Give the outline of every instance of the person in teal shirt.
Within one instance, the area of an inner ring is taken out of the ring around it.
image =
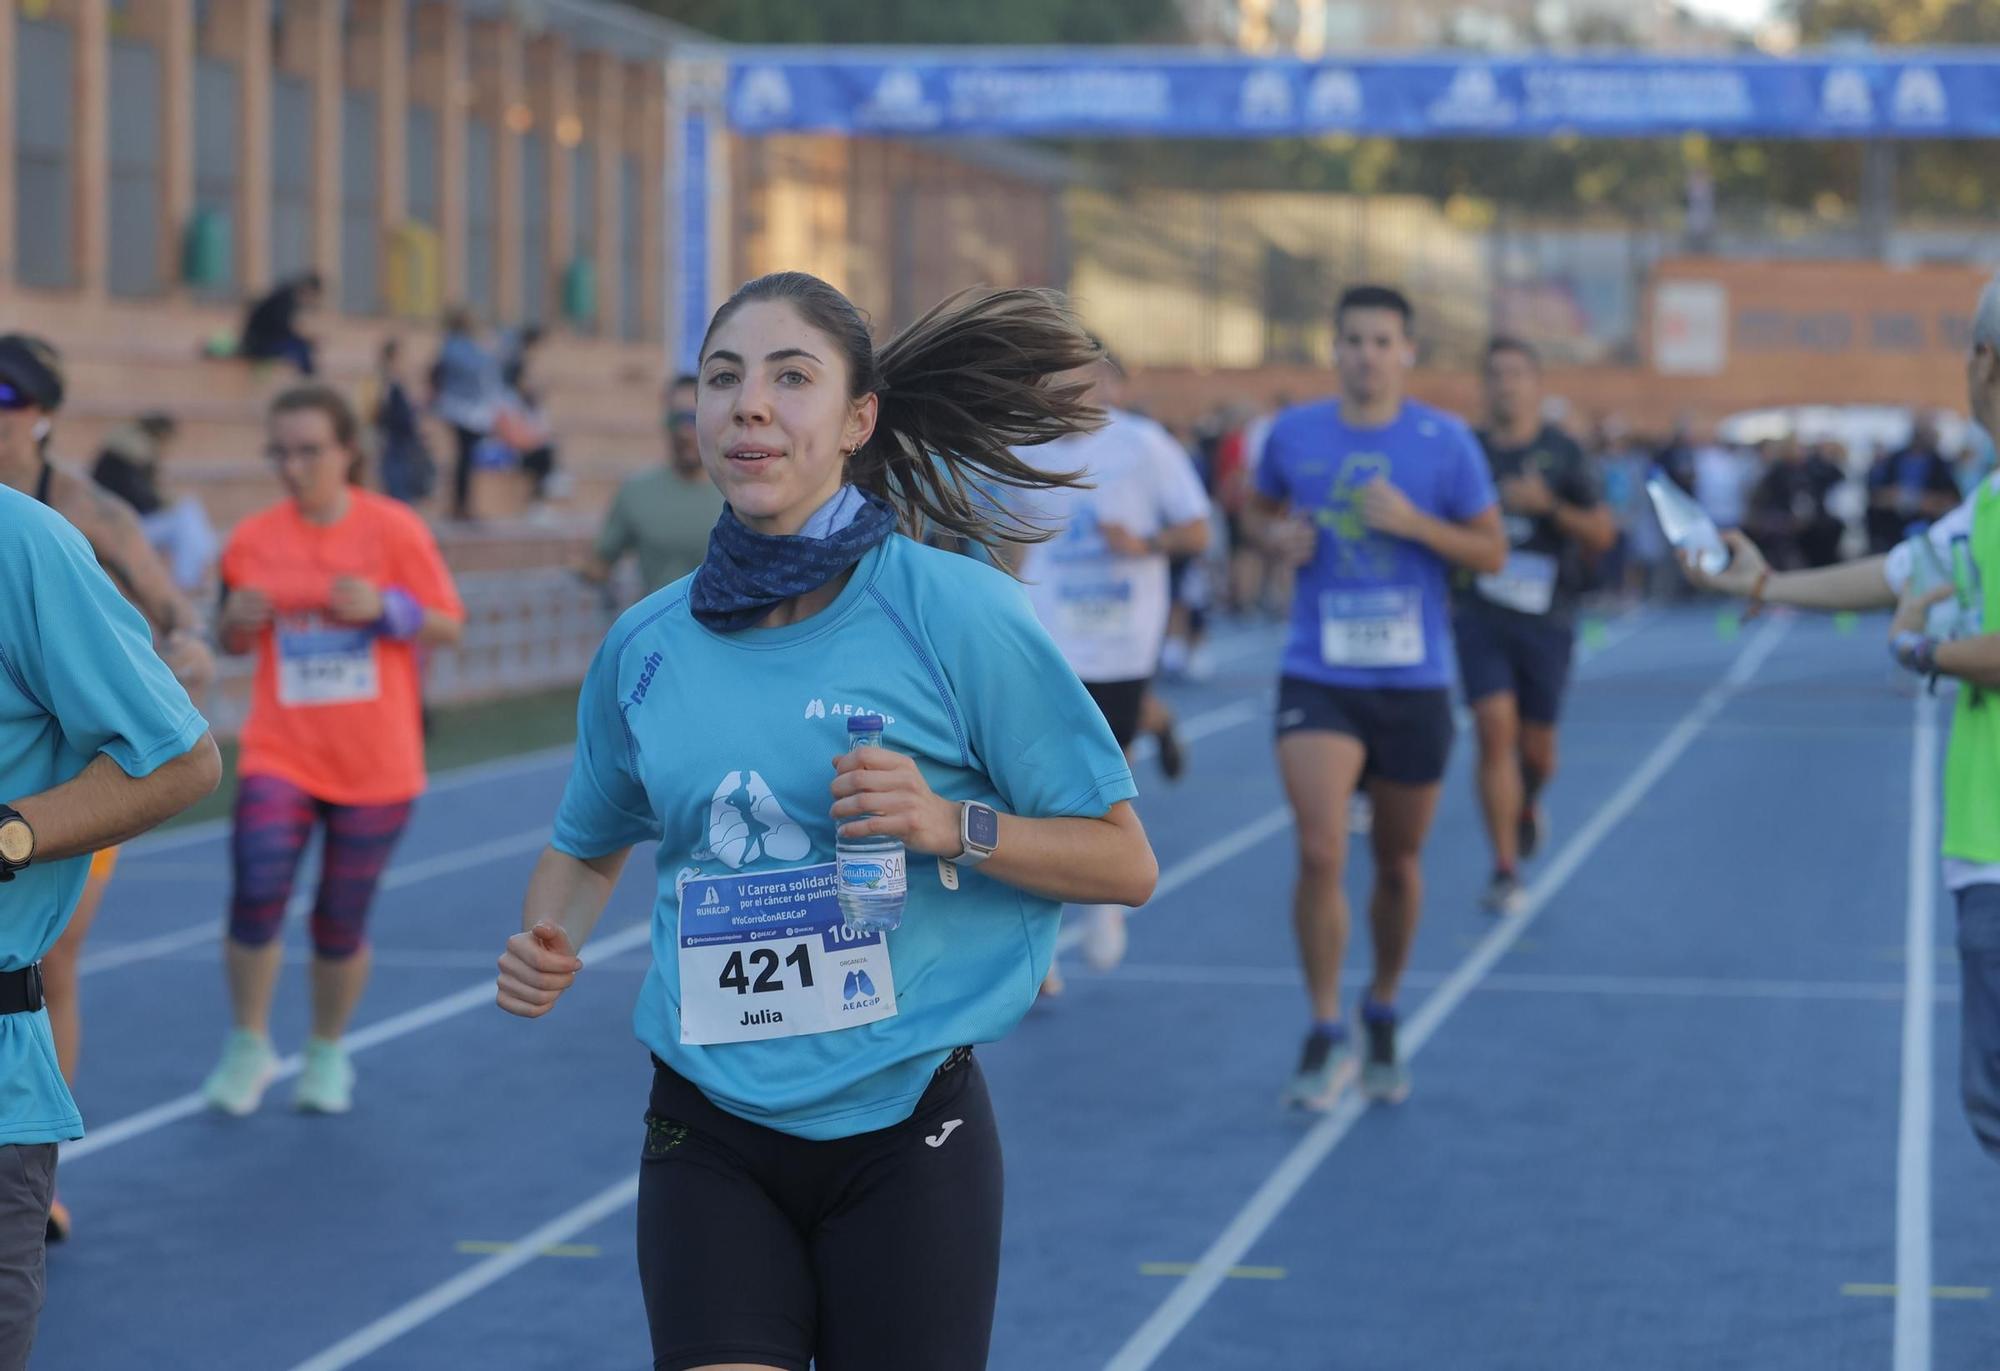
[[[546,1013],[580,969],[576,957],[633,845],[655,842],[654,960],[635,1013],[636,1032],[656,1061],[639,1195],[639,1261],[658,1367],[975,1367],[984,1366],[998,1274],[1001,1176],[998,1135],[972,1046],[1005,1035],[1030,1007],[1052,957],[1062,902],[1142,904],[1158,877],[1124,758],[1096,707],[1005,572],[898,533],[934,529],[985,544],[1038,537],[976,493],[989,480],[1026,488],[1075,483],[1076,474],[1039,472],[1007,451],[1101,423],[1080,387],[1053,380],[1099,354],[1052,294],[1024,289],[965,296],[941,306],[877,351],[852,304],[816,278],[788,272],[746,284],[716,315],[702,349],[697,427],[701,458],[728,503],[702,567],[626,611],[599,652],[580,691],[576,761],[516,934],[501,961],[499,1004],[527,1017]],[[903,842],[908,897],[900,928],[885,934],[846,930],[833,895],[836,830],[850,838],[887,835]],[[879,716],[884,746],[845,752],[849,719]]]
[[[83,889],[92,852],[135,836],[185,808],[216,787],[220,759],[202,716],[154,649],[150,627],[101,570],[88,543],[65,519],[28,496],[0,486],[0,1369],[25,1367],[42,1301],[44,1249],[58,1142],[82,1137],[81,1117],[57,1067],[48,1014],[41,1004],[39,961],[59,939]],[[23,422],[24,412],[8,383],[0,379],[0,425]]]

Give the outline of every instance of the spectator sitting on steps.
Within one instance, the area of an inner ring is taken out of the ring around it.
[[[315,341],[298,331],[299,315],[317,306],[322,294],[322,280],[317,273],[309,272],[282,283],[260,299],[249,310],[238,345],[238,356],[253,360],[282,360],[291,362],[303,376],[315,374]]]

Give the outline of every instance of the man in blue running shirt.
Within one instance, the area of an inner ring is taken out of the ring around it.
[[[1449,578],[1454,568],[1497,574],[1508,553],[1489,465],[1462,421],[1404,398],[1405,379],[1414,362],[1411,305],[1393,288],[1363,285],[1345,292],[1335,314],[1339,396],[1286,410],[1272,425],[1255,477],[1252,522],[1265,549],[1298,570],[1276,715],[1278,762],[1299,835],[1299,870],[1292,911],[1314,1017],[1297,1070],[1283,1097],[1292,1108],[1328,1109],[1352,1073],[1356,1057],[1341,1013],[1339,981],[1350,921],[1343,887],[1351,797],[1365,783],[1373,808],[1372,843],[1376,876],[1369,908],[1375,969],[1361,1018],[1369,1045],[1360,1080],[1370,1098],[1398,1103],[1410,1086],[1397,1050],[1395,996],[1414,937],[1421,904],[1420,851],[1436,807],[1453,733],[1449,687],[1453,672]]]

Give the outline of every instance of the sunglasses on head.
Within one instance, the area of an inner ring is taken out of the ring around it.
[[[0,380],[0,411],[19,411],[39,407],[33,397],[10,382]]]

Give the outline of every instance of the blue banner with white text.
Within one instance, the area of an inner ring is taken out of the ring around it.
[[[1038,50],[914,51],[908,58],[877,50],[832,59],[756,49],[732,52],[726,111],[730,126],[743,133],[823,131],[849,134],[966,136],[1261,137],[1343,133],[1407,137],[1659,136],[1691,132],[1740,136],[1839,138],[2000,136],[2000,50],[1969,50],[1840,56],[1676,58],[1629,56],[1428,57],[1344,62],[1114,51],[1103,59]]]

